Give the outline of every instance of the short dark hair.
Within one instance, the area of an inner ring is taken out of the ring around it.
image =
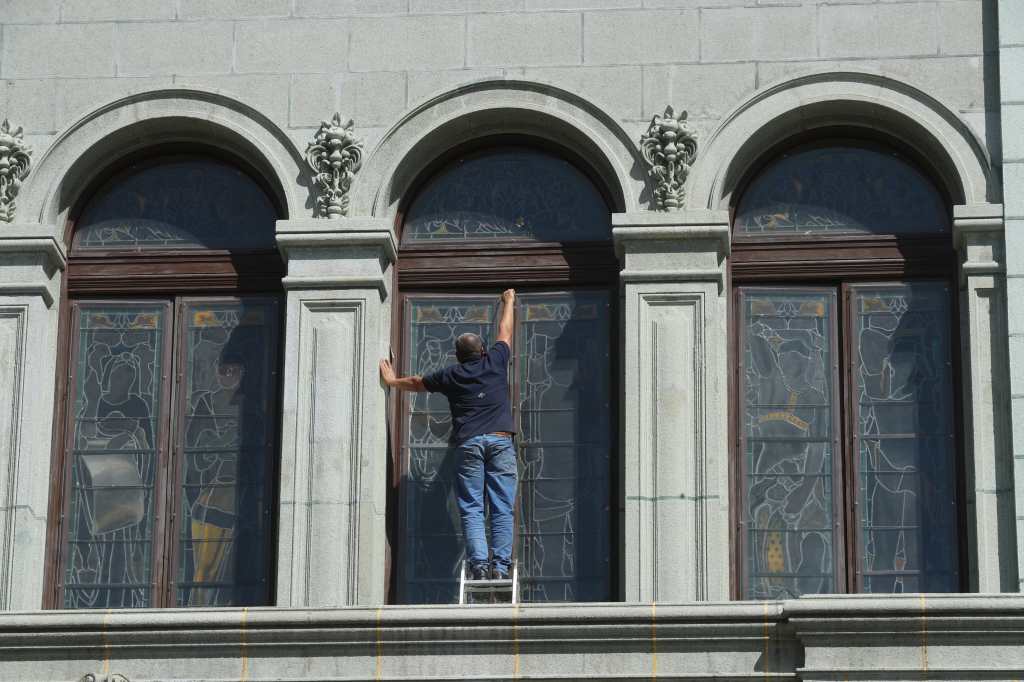
[[[483,341],[477,334],[471,333],[464,333],[457,337],[455,341],[455,349],[458,362],[462,363],[478,359],[483,355],[484,349]]]

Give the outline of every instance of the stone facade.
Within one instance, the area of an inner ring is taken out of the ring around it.
[[[0,382],[0,611],[0,676],[22,680],[130,679],[648,679],[797,677],[803,679],[1016,679],[1024,675],[1020,597],[1024,571],[1024,140],[1024,8],[1016,0],[324,0],[7,0],[0,16],[0,154],[14,170],[0,184]],[[730,553],[729,326],[730,200],[753,163],[795,133],[846,125],[901,139],[922,153],[949,192],[958,271],[969,590],[987,595],[807,597],[785,602],[736,602]],[[620,604],[474,608],[385,606],[387,406],[375,366],[392,339],[398,206],[424,170],[458,142],[504,132],[556,141],[592,165],[612,190],[614,243],[621,265]],[[68,216],[104,168],[128,152],[167,141],[197,142],[229,150],[263,173],[284,204],[276,234],[286,273],[275,608],[81,613],[41,611],[51,484],[57,369]],[[687,141],[677,167],[652,173],[651,159],[665,163],[665,124]],[[329,167],[331,134],[347,152],[341,173]],[[677,346],[677,354],[657,353],[658,343]]]

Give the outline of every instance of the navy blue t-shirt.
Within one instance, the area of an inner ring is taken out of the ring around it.
[[[498,341],[479,359],[449,366],[421,377],[427,391],[441,393],[448,398],[452,417],[451,443],[458,444],[474,436],[497,432],[515,433],[509,396],[508,371],[511,349],[504,341]]]

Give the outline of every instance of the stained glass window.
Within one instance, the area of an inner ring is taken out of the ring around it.
[[[834,487],[836,410],[835,361],[835,298],[831,292],[750,289],[741,291],[742,327],[741,373],[742,464],[744,568],[744,592],[749,599],[785,599],[808,593],[833,591],[835,580]]]
[[[185,300],[174,310],[170,303],[76,303],[74,310],[76,336],[72,361],[71,420],[69,449],[70,485],[62,603],[65,608],[118,608],[159,606],[168,603],[183,606],[257,605],[269,600],[270,483],[267,474],[276,439],[275,398],[278,312],[274,298],[247,297],[234,300]],[[159,568],[170,556],[170,593],[166,601]],[[161,511],[178,507],[176,515]]]
[[[953,389],[950,341],[950,289],[946,283],[920,282],[911,284],[855,287],[853,295],[855,350],[853,361],[858,485],[856,497],[860,555],[859,570],[865,592],[955,592],[959,584],[952,393]]]
[[[73,246],[78,250],[271,249],[275,247],[275,227],[276,211],[266,194],[252,178],[236,167],[216,160],[203,158],[178,158],[140,164],[114,179],[89,201],[77,222]]]
[[[531,240],[545,242],[566,242],[611,239],[610,213],[605,201],[586,175],[566,160],[542,151],[510,148],[461,158],[433,177],[423,188],[407,209],[402,242],[439,242],[501,240]]]
[[[269,538],[268,464],[275,439],[273,412],[275,386],[277,305],[274,300],[250,298],[231,302],[188,302],[183,308],[185,375],[181,477],[180,544],[176,600],[179,606],[204,606],[266,603],[269,595],[267,545]]]
[[[65,608],[113,608],[151,606],[155,531],[154,488],[161,463],[161,410],[165,409],[166,368],[164,356],[169,328],[169,307],[158,304],[122,305],[82,304],[75,309],[74,399],[69,450],[70,482],[67,551],[63,581],[63,604]]]
[[[510,373],[513,404],[521,428],[517,439],[520,479],[516,558],[520,564],[523,601],[599,601],[610,597],[609,528],[610,417],[609,296],[601,291],[520,295],[517,303],[513,366]],[[403,489],[404,553],[400,598],[407,603],[449,603],[457,600],[457,577],[463,550],[459,517],[454,498],[454,458],[447,442],[450,429],[448,401],[439,394],[420,393],[409,395],[404,451],[409,468]],[[493,340],[498,308],[496,298],[422,298],[412,298],[407,313],[410,354],[406,371],[420,375],[454,362],[453,341],[461,333],[474,332]]]
[[[737,236],[760,236],[806,234],[917,234],[950,232],[950,221],[946,203],[930,181],[912,165],[893,153],[872,148],[848,144],[799,148],[770,162],[756,177],[743,193],[736,210],[735,229]]]

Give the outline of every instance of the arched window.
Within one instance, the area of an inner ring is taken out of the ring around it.
[[[398,267],[401,307],[398,344],[403,371],[422,375],[455,361],[453,339],[470,330],[494,342],[500,291],[511,285],[519,290],[510,389],[517,425],[520,480],[515,558],[519,562],[523,601],[609,600],[613,595],[611,476],[615,459],[615,407],[612,398],[617,263],[611,244],[610,208],[596,181],[566,152],[519,144],[500,144],[455,153],[428,174],[405,208]],[[424,393],[404,395],[399,411],[396,502],[398,511],[392,600],[401,603],[450,603],[457,600],[457,575],[462,557],[461,526],[454,502],[454,455],[447,443],[450,427],[448,406],[444,396]]]
[[[61,608],[252,605],[269,604],[274,456],[278,442],[276,413],[281,261],[275,250],[274,224],[279,214],[275,201],[250,170],[238,163],[200,151],[187,155],[159,155],[128,161],[99,183],[76,211],[72,226],[63,318],[66,380],[59,397],[58,513],[51,533],[52,563],[49,604]]]
[[[956,266],[950,232],[950,202],[908,153],[863,140],[837,138],[796,146],[772,157],[751,175],[735,207],[732,271],[735,297],[733,324],[736,343],[733,411],[737,446],[734,469],[738,496],[738,593],[744,598],[775,599],[822,592],[948,592],[962,589],[962,541],[958,532],[963,492],[958,444],[954,322]]]

